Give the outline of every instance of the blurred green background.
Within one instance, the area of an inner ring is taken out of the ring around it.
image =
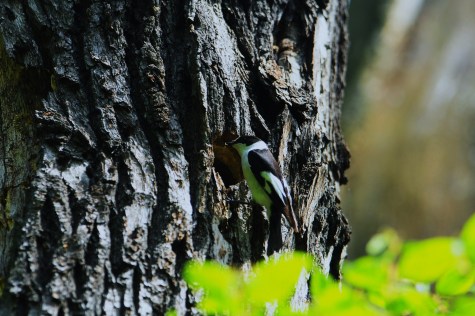
[[[352,0],[350,8],[350,48],[347,90],[343,110],[343,130],[352,155],[348,184],[342,187],[342,206],[351,223],[353,232],[349,250],[350,259],[364,254],[364,245],[373,234],[387,226],[393,227],[406,239],[423,238],[438,235],[455,235],[475,209],[475,0],[448,1],[444,0]]]

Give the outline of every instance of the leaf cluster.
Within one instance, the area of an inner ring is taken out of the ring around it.
[[[458,237],[438,237],[417,241],[403,242],[393,230],[388,229],[374,236],[367,244],[367,255],[356,260],[345,263],[343,267],[343,280],[338,282],[323,274],[313,258],[305,254],[296,252],[270,258],[267,262],[261,262],[246,270],[238,270],[212,262],[191,262],[186,265],[183,274],[185,281],[202,297],[197,307],[206,314],[217,315],[422,315],[475,315],[475,216],[471,216]],[[302,284],[308,286],[310,295],[305,305],[296,307],[291,304],[292,297],[302,294],[297,292],[308,290]]]

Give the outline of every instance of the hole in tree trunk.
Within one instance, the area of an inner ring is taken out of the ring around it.
[[[233,140],[238,137],[234,133],[225,132],[224,134],[219,136],[213,141],[214,161],[213,167],[220,176],[224,183],[226,187],[236,184],[243,180],[243,176],[242,171],[240,158],[238,154],[234,149],[230,147],[225,145],[225,143]]]

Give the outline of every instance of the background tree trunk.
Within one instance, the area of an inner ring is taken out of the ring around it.
[[[169,1],[39,0],[23,1],[5,0],[0,4],[1,62],[0,128],[2,140],[0,148],[0,205],[1,209],[0,266],[3,288],[0,313],[61,314],[163,314],[168,308],[176,308],[180,315],[193,309],[194,299],[179,275],[185,260],[210,258],[236,266],[261,259],[264,252],[266,223],[259,206],[229,205],[225,198],[250,198],[247,187],[240,179],[233,157],[222,145],[238,134],[254,134],[268,142],[281,165],[293,192],[295,207],[304,230],[303,237],[296,240],[287,230],[284,235],[286,249],[298,248],[314,254],[326,271],[338,277],[340,262],[349,239],[349,227],[339,208],[339,184],[344,183],[349,154],[342,140],[339,123],[347,50],[347,1],[267,1],[209,0]]]

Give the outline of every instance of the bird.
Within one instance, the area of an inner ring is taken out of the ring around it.
[[[296,234],[299,232],[298,222],[292,206],[292,200],[289,187],[276,160],[265,142],[255,136],[245,135],[225,144],[235,149],[241,158],[241,165],[244,177],[250,189],[254,201],[265,208],[269,222],[269,238],[267,252],[270,255],[280,250],[282,246],[281,221],[281,215],[283,214]]]

